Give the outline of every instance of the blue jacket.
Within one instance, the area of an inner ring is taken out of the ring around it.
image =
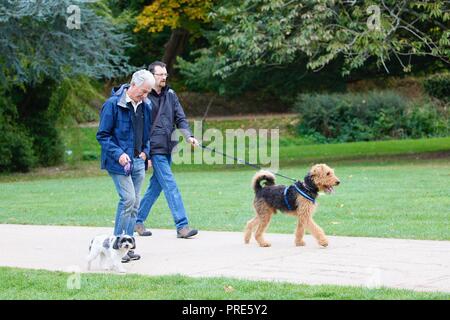
[[[104,104],[101,111],[99,127],[96,137],[101,146],[101,169],[104,169],[111,173],[125,175],[123,167],[119,163],[120,156],[125,152],[132,160],[134,155],[134,132],[131,117],[131,111],[126,104],[126,94],[125,89],[130,85],[123,85],[119,88],[114,88],[110,98]],[[143,151],[147,156],[148,160],[150,152],[150,147],[151,113],[151,101],[147,99],[143,101],[144,123],[143,141],[145,146]],[[145,161],[145,169],[147,169],[147,161]]]

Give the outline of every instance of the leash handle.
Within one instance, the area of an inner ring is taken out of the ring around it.
[[[246,165],[254,168],[258,170],[262,170],[263,169],[259,166],[254,164],[252,164],[244,160],[240,159],[236,157],[233,157],[221,152],[211,148],[203,145],[204,144],[199,143],[200,146],[204,149],[211,150],[209,151],[215,152],[222,155],[226,157],[242,163]],[[296,182],[297,180],[283,175],[278,173],[273,172],[269,170],[265,170],[273,174],[284,178],[292,181]]]

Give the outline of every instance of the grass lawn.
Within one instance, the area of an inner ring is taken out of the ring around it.
[[[278,282],[256,281],[248,281],[224,278],[193,278],[182,276],[163,276],[155,277],[135,275],[87,274],[80,274],[80,290],[67,288],[68,273],[0,267],[0,299],[56,299],[60,300],[71,299],[89,300],[100,299],[130,299],[171,300],[241,300],[267,300],[340,299],[384,299],[388,300],[411,299],[436,299],[450,300],[450,294],[444,293],[426,293],[385,288],[373,289],[358,287],[322,285],[318,286],[300,285]]]
[[[358,163],[330,162],[342,182],[333,195],[320,196],[316,220],[329,235],[361,236],[445,240],[450,240],[450,162],[445,159],[362,164]],[[97,176],[79,177],[51,179],[28,179],[0,183],[0,223],[60,225],[112,226],[118,199],[111,177],[103,173]],[[253,216],[252,201],[254,195],[249,185],[255,170],[232,169],[228,170],[188,171],[176,171],[176,177],[191,221],[191,225],[202,230],[242,231],[247,220]],[[164,197],[160,196],[146,224],[151,228],[173,228],[173,222]],[[272,221],[268,232],[292,233],[296,223],[293,217],[278,214]],[[293,167],[283,167],[281,171],[288,176],[303,178],[309,166],[301,165]],[[279,183],[288,183],[279,177]],[[149,174],[146,179],[145,189],[148,183]]]
[[[322,144],[313,144],[306,139],[281,134],[279,143],[280,145],[280,152],[279,157],[281,165],[285,165],[308,164],[312,162],[351,159],[369,159],[375,157],[386,157],[402,155],[409,155],[434,152],[450,152],[450,137],[422,139],[387,140],[385,141],[363,142]],[[98,128],[70,128],[65,131],[65,137],[66,149],[72,151],[72,154],[80,159],[91,160],[95,160],[99,159],[100,153],[100,146],[95,137]],[[217,122],[216,127],[222,131],[229,127],[235,130],[236,124],[225,125],[221,122]],[[214,166],[201,166],[203,170],[208,167]]]
[[[302,179],[312,162],[326,162],[334,168],[342,183],[333,195],[320,197],[316,220],[329,235],[361,236],[441,240],[450,240],[450,137],[444,138],[317,145],[309,145],[304,141],[284,137],[280,142],[280,173]],[[69,275],[65,273],[0,267],[0,299],[218,299],[248,300],[281,299],[450,299],[449,293],[422,293],[404,290],[333,286],[314,286],[258,281],[246,281],[224,278],[193,278],[181,276],[152,277],[136,275],[81,274],[81,290],[68,290],[66,284]],[[59,167],[37,169],[27,174],[0,174],[0,223],[101,226],[112,227],[118,198],[111,178],[99,169],[99,160],[80,162]],[[241,166],[200,166],[178,165],[174,169],[192,225],[202,230],[242,231],[247,220],[253,216],[252,201],[254,195],[249,184],[255,171]],[[96,129],[85,128],[67,146],[94,158],[98,157],[99,147],[95,139]],[[173,221],[162,195],[154,207],[147,224],[151,228],[173,228]],[[293,217],[277,214],[267,232],[293,233],[296,223]],[[142,194],[147,186],[151,171],[147,175]],[[278,177],[278,183],[290,183]]]

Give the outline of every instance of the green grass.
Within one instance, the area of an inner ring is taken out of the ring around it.
[[[20,269],[0,267],[0,299],[53,299],[64,300],[68,299],[91,300],[101,299],[174,300],[241,300],[279,300],[328,299],[332,300],[343,299],[363,300],[372,299],[397,300],[402,299],[439,299],[446,300],[450,299],[450,294],[444,293],[427,293],[385,288],[373,289],[356,287],[323,285],[319,286],[299,285],[280,282],[256,281],[248,281],[224,278],[194,278],[182,276],[161,276],[155,277],[136,275],[80,274],[80,289],[67,289],[67,280],[71,274],[38,270]]]
[[[286,164],[290,164],[314,162],[335,160],[354,159],[369,159],[375,157],[380,158],[402,155],[416,155],[433,152],[446,152],[450,151],[450,136],[443,138],[419,139],[391,140],[385,141],[363,142],[344,143],[334,144],[303,145],[291,145],[280,148],[280,163]]]
[[[447,159],[406,161],[399,164],[394,162],[363,164],[329,163],[336,171],[342,182],[333,195],[320,196],[316,220],[329,235],[361,236],[442,240],[450,240],[450,163]],[[112,227],[118,198],[110,177],[103,172],[100,176],[78,177],[59,179],[34,179],[0,183],[0,223],[101,226]],[[192,226],[204,230],[242,231],[246,222],[253,214],[252,204],[253,192],[249,185],[255,170],[179,171],[175,173]],[[173,228],[173,221],[164,198],[161,194],[146,223],[152,228]],[[278,214],[272,221],[268,232],[292,233],[295,227],[294,217]],[[308,170],[307,165],[283,168],[282,172],[288,176],[302,178]],[[148,174],[142,193],[148,185]],[[280,177],[278,183],[288,183]]]
[[[374,157],[386,157],[402,155],[410,155],[435,152],[446,152],[450,151],[450,137],[421,139],[388,140],[384,141],[344,143],[324,144],[313,144],[307,139],[285,135],[280,135],[280,164],[283,165],[307,163],[323,161],[350,159],[368,159]],[[72,128],[66,130],[65,138],[67,150],[71,150],[75,157],[94,160],[99,158],[100,152],[100,146],[95,137],[97,128]],[[225,123],[219,122],[222,126],[213,125],[222,131],[228,128],[235,129],[236,125],[227,125],[225,120]],[[248,129],[246,124],[243,128]]]

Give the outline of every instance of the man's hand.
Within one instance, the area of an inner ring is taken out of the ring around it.
[[[120,156],[119,161],[119,162],[121,166],[125,166],[128,162],[131,162],[131,160],[127,154],[125,153],[124,153]]]
[[[197,139],[193,137],[189,137],[187,141],[189,143],[193,146],[195,147],[200,145],[199,144],[199,143]]]
[[[148,166],[149,168],[152,167],[152,162],[149,158],[148,160]]]
[[[145,161],[147,158],[146,154],[143,152],[141,152],[139,156],[141,159]]]

